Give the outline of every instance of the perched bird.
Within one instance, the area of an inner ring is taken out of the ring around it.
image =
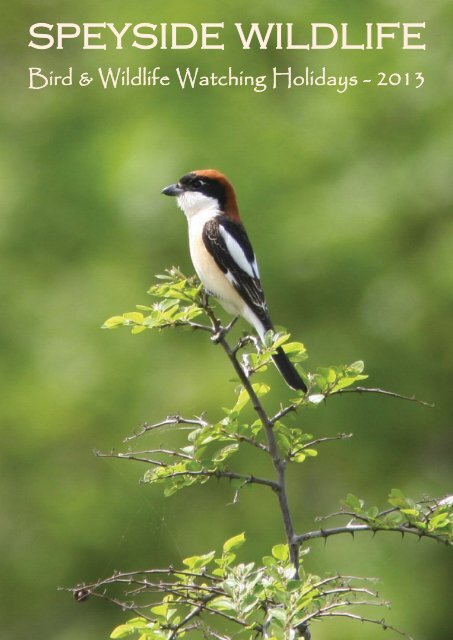
[[[185,175],[175,184],[170,185],[161,190],[164,195],[176,197],[178,205],[186,216],[188,222],[190,253],[193,264],[198,276],[208,293],[217,298],[227,312],[241,316],[253,326],[262,340],[268,330],[274,329],[267,307],[254,252],[240,218],[235,193],[231,184],[224,175],[214,170],[195,170]],[[288,385],[294,389],[307,391],[306,385],[282,348],[278,348],[273,356],[274,362]]]

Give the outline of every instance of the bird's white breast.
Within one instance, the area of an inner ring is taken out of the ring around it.
[[[219,299],[222,305],[228,312],[240,315],[244,315],[244,302],[206,248],[203,239],[203,230],[206,223],[213,218],[213,214],[212,210],[203,210],[192,216],[188,216],[189,244],[191,257],[194,267],[199,278],[207,291]],[[218,209],[214,215],[220,215]]]

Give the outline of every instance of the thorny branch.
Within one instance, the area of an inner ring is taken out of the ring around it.
[[[124,443],[140,437],[146,433],[153,430],[160,429],[167,426],[181,425],[181,424],[185,425],[198,426],[202,427],[207,426],[208,423],[201,418],[185,418],[179,415],[172,416],[168,416],[165,420],[152,424],[145,423],[135,432],[132,435],[125,438]]]
[[[247,615],[243,616],[240,612],[224,611],[213,605],[217,598],[227,596],[223,580],[206,572],[177,571],[171,567],[165,569],[114,573],[111,577],[89,584],[82,584],[70,589],[76,599],[81,601],[93,596],[109,601],[151,622],[155,620],[152,615],[155,607],[167,603],[167,596],[173,596],[172,606],[176,605],[189,608],[188,613],[182,613],[178,621],[173,624],[169,621],[164,627],[170,631],[169,638],[177,638],[179,632],[187,632],[189,623],[204,613],[219,616],[230,622],[243,628],[253,629],[258,633],[262,633],[265,625],[255,620],[251,623],[251,619]],[[314,583],[304,593],[305,597],[316,590],[316,603],[325,602],[324,606],[317,605],[313,615],[307,615],[297,626],[301,632],[309,620],[334,608],[356,605],[387,605],[376,592],[364,587],[352,585],[351,581],[367,581],[358,577],[336,575]],[[135,598],[130,600],[121,600],[108,592],[106,588],[119,584],[127,585],[124,596]],[[282,605],[277,598],[269,594],[263,602],[265,610]],[[164,596],[150,603],[149,594]],[[258,577],[263,575],[263,568],[257,568],[255,572]],[[175,581],[182,578],[187,580],[179,583]],[[360,599],[367,595],[370,599]]]
[[[302,544],[309,540],[320,538],[326,539],[332,536],[347,533],[353,535],[359,532],[370,532],[374,533],[384,531],[396,532],[403,535],[408,534],[413,534],[420,538],[425,537],[430,538],[448,545],[448,540],[444,540],[437,534],[431,533],[418,528],[405,525],[385,526],[387,525],[355,524],[348,524],[348,525],[313,531],[295,536],[294,540],[299,544]]]
[[[371,388],[358,386],[358,387],[340,389],[328,395],[327,397],[332,397],[336,395],[340,395],[348,393],[356,393],[361,394],[366,393],[375,394],[379,394],[411,402],[414,402],[426,407],[430,408],[434,408],[434,404],[424,401],[420,400],[414,396],[407,396],[397,393],[378,388]]]
[[[267,486],[276,491],[280,490],[278,484],[271,480],[252,475],[248,475],[217,469],[213,470],[205,469],[197,471],[184,470],[180,472],[174,471],[169,471],[168,476],[160,476],[161,479],[183,476],[201,476],[221,478],[225,478],[231,480],[239,480],[246,484],[257,484]],[[150,451],[125,453],[117,452],[104,453],[97,451],[96,453],[97,457],[127,459],[137,461],[164,468],[167,467],[166,463],[156,460],[141,457],[140,454],[155,453],[164,453],[191,460],[192,458],[177,451],[159,449]]]
[[[211,327],[187,321],[186,325],[209,332],[213,342],[221,345],[232,365],[250,399],[253,408],[262,424],[267,440],[267,445],[247,436],[237,436],[238,441],[243,441],[270,454],[277,477],[275,481],[248,475],[238,474],[230,471],[205,469],[194,471],[169,472],[168,477],[185,476],[197,476],[214,477],[241,480],[246,484],[260,484],[270,487],[277,495],[296,577],[299,569],[299,545],[309,539],[333,535],[345,532],[354,533],[352,525],[330,529],[323,529],[299,535],[295,534],[286,488],[286,464],[293,457],[305,449],[323,442],[348,438],[352,435],[343,433],[336,436],[316,438],[291,452],[285,457],[281,455],[273,429],[274,425],[291,412],[297,412],[300,403],[292,403],[282,407],[274,416],[268,416],[250,381],[250,373],[238,359],[239,351],[245,346],[252,343],[258,348],[256,341],[252,336],[243,336],[232,348],[226,338],[238,318],[234,318],[227,326],[222,326],[209,304],[209,297],[202,291],[199,302],[210,322]],[[174,415],[154,424],[143,424],[137,432],[125,439],[126,443],[148,432],[170,426],[181,425],[205,427],[209,425],[202,417],[185,418],[180,415]],[[164,462],[143,456],[160,453],[186,459],[191,457],[180,452],[161,448],[140,452],[96,454],[105,457],[114,457],[133,460],[160,467],[167,467]],[[324,396],[327,397],[343,393],[376,393],[419,403],[425,406],[433,406],[416,398],[376,388],[357,387],[340,389]],[[377,531],[368,524],[354,526],[355,531]],[[408,532],[414,533],[414,529],[408,528]],[[436,537],[431,534],[426,537]],[[394,528],[401,531],[401,527]]]
[[[384,619],[378,620],[366,617],[349,612],[333,611],[326,607],[315,612],[306,618],[301,624],[301,626],[305,626],[310,620],[316,620],[317,618],[340,617],[351,619],[364,623],[364,622],[379,625],[385,630],[389,630],[403,637],[407,638],[407,640],[413,640],[410,636],[398,629],[386,623]]]
[[[286,461],[281,455],[276,440],[271,419],[267,414],[254,389],[249,379],[237,358],[237,351],[230,347],[226,339],[226,332],[205,300],[205,310],[212,323],[213,333],[213,340],[221,345],[249,396],[253,407],[261,422],[268,441],[268,448],[277,477],[276,491],[283,520],[291,558],[293,564],[296,578],[299,573],[299,546],[293,542],[294,534],[294,528],[287,495],[285,474],[286,468]]]
[[[296,535],[288,500],[286,484],[286,466],[292,457],[319,443],[348,438],[353,434],[340,433],[335,436],[315,438],[283,456],[278,445],[274,428],[278,421],[311,401],[308,395],[281,408],[274,416],[268,415],[250,380],[254,371],[238,353],[251,342],[259,350],[256,339],[245,335],[232,347],[226,337],[238,318],[224,328],[211,309],[207,295],[202,293],[197,303],[204,311],[210,322],[210,326],[186,320],[161,325],[157,328],[169,326],[184,326],[210,333],[213,342],[221,345],[249,398],[253,408],[261,423],[267,440],[266,445],[250,436],[224,431],[225,436],[250,445],[269,454],[276,474],[276,480],[240,474],[224,469],[208,469],[176,471],[177,465],[158,478],[171,478],[180,475],[224,478],[241,481],[245,484],[259,484],[271,488],[277,495],[295,578],[299,578],[299,547],[309,540],[328,537],[345,533],[392,531],[439,539],[439,535],[419,529],[407,522],[393,526],[367,520],[366,515],[343,511],[333,515],[348,515],[357,520],[346,525],[318,530]],[[212,600],[228,596],[222,578],[205,572],[180,571],[170,568],[162,570],[149,570],[114,574],[109,578],[87,585],[80,585],[70,590],[79,601],[91,595],[106,599],[151,621],[156,620],[143,610],[164,603],[167,596],[175,598],[174,603],[185,607],[176,624],[166,623],[161,628],[169,631],[168,640],[175,640],[192,629],[204,629],[203,635],[223,640],[229,640],[207,626],[204,620],[195,620],[205,613],[217,616],[259,635],[265,635],[267,622],[251,624],[246,617],[219,609]],[[338,609],[359,605],[385,606],[389,604],[379,598],[378,594],[366,588],[351,586],[348,581],[367,579],[336,575],[321,580],[306,582],[303,593],[304,597],[313,595],[315,606],[304,610],[295,629],[304,638],[309,638],[308,623],[327,617],[343,617],[380,625],[408,638],[404,633],[380,620],[369,619],[348,611],[338,611]],[[161,447],[154,449],[108,454],[97,452],[99,456],[135,460],[154,466],[164,468],[169,466],[162,460],[148,457],[163,455],[186,461],[196,460],[188,453]],[[185,418],[179,415],[173,415],[155,424],[144,423],[134,434],[126,438],[125,442],[135,439],[148,432],[176,425],[205,428],[211,426],[203,417]],[[414,398],[377,388],[356,387],[324,392],[324,399],[346,393],[364,393],[379,394],[414,402],[430,407],[434,405]],[[129,586],[123,594],[136,598],[138,602],[124,602],[110,595],[106,589],[118,583]],[[266,617],[271,607],[280,607],[282,603],[267,599],[261,605]],[[147,594],[164,595],[163,601],[140,604]],[[395,507],[378,513],[377,520],[399,509]],[[195,302],[190,296],[186,296],[189,302]]]

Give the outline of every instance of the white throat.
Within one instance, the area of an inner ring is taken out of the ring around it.
[[[187,191],[177,198],[177,203],[179,207],[183,211],[189,221],[194,216],[201,213],[205,215],[209,214],[210,216],[215,215],[220,213],[219,204],[216,198],[212,198],[201,193],[196,192]]]

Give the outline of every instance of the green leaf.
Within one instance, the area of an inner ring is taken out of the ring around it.
[[[449,525],[450,515],[448,512],[443,512],[431,518],[430,522],[430,526],[434,529],[438,527],[443,527]]]
[[[123,317],[127,320],[137,324],[141,324],[143,322],[144,316],[142,313],[138,312],[129,312],[123,314]]]
[[[333,384],[337,379],[337,375],[334,369],[329,369],[327,375],[327,381],[329,384]]]
[[[356,496],[350,493],[348,493],[346,499],[342,501],[342,504],[347,507],[350,507],[354,512],[358,512],[358,513],[362,512],[363,506],[363,501],[362,501]]]
[[[236,444],[231,444],[223,448],[214,454],[213,458],[213,462],[217,463],[222,462],[235,453],[239,447],[239,443],[234,443]]]
[[[368,375],[357,375],[355,376],[351,376],[345,377],[341,379],[334,385],[333,390],[334,391],[340,390],[340,389],[348,387],[354,384],[355,382],[369,378],[368,377]]]
[[[158,303],[159,305],[159,309],[163,312],[167,311],[174,308],[178,307],[178,301],[173,299],[166,299]]]
[[[279,544],[272,547],[272,553],[273,557],[282,562],[287,562],[289,558],[289,552],[288,545],[284,544]]]
[[[233,406],[233,411],[240,413],[249,401],[250,399],[248,393],[244,387],[242,387],[239,393],[238,398],[234,407]]]
[[[302,581],[299,579],[292,579],[287,582],[287,588],[289,592],[298,591],[303,585]]]
[[[363,372],[365,366],[363,361],[359,360],[349,365],[348,370],[355,373],[360,374]]]
[[[125,326],[126,322],[123,316],[114,316],[109,318],[108,318],[104,323],[101,328],[106,329],[111,329],[116,328],[120,326]]]
[[[119,638],[123,638],[131,635],[146,628],[148,623],[146,619],[140,617],[132,619],[126,623],[118,626],[114,629],[110,635],[110,638],[114,640]]]
[[[270,390],[270,386],[266,384],[262,383],[253,383],[252,387],[258,397],[261,397],[267,394]]]
[[[291,448],[291,443],[287,436],[278,431],[276,434],[276,438],[278,445],[279,448],[283,456],[286,456],[290,452]]]
[[[187,558],[183,560],[183,564],[188,567],[189,571],[198,571],[208,565],[214,558],[216,552],[212,552],[199,556],[192,556]]]
[[[245,533],[241,533],[229,539],[224,543],[223,548],[223,553],[227,553],[233,550],[235,550],[242,546],[246,540]]]
[[[169,603],[165,603],[151,608],[151,612],[153,613],[155,617],[160,618],[162,618],[165,622],[167,619],[168,612],[169,608]]]
[[[128,624],[123,624],[118,626],[114,629],[110,635],[110,638],[114,639],[123,638],[128,636],[135,632],[135,630],[131,628]]]
[[[286,354],[290,355],[292,362],[300,362],[307,359],[307,354],[305,346],[299,342],[291,342],[283,345],[283,350]]]
[[[375,506],[368,509],[367,514],[367,516],[371,519],[375,519],[379,512],[379,510],[377,506]]]
[[[238,415],[247,404],[249,402],[250,398],[247,391],[244,387],[241,387],[236,403],[231,412],[236,412]],[[253,383],[252,387],[257,396],[261,397],[267,394],[270,390],[270,386],[262,383]]]
[[[226,553],[224,552],[220,560],[219,561],[224,568],[230,566],[235,561],[236,557],[237,557],[235,553],[231,552]]]
[[[232,600],[230,598],[223,596],[219,596],[210,602],[209,606],[213,609],[220,611],[235,611],[235,607]]]
[[[398,507],[404,507],[409,506],[405,496],[401,490],[393,488],[389,495],[388,502],[392,505]]]
[[[145,326],[134,326],[133,328],[132,326],[131,333],[133,334],[137,334],[147,330],[147,327]]]
[[[286,623],[286,613],[284,609],[276,608],[271,608],[273,609],[269,609],[268,613],[271,618],[275,620],[277,620],[282,623]]]

